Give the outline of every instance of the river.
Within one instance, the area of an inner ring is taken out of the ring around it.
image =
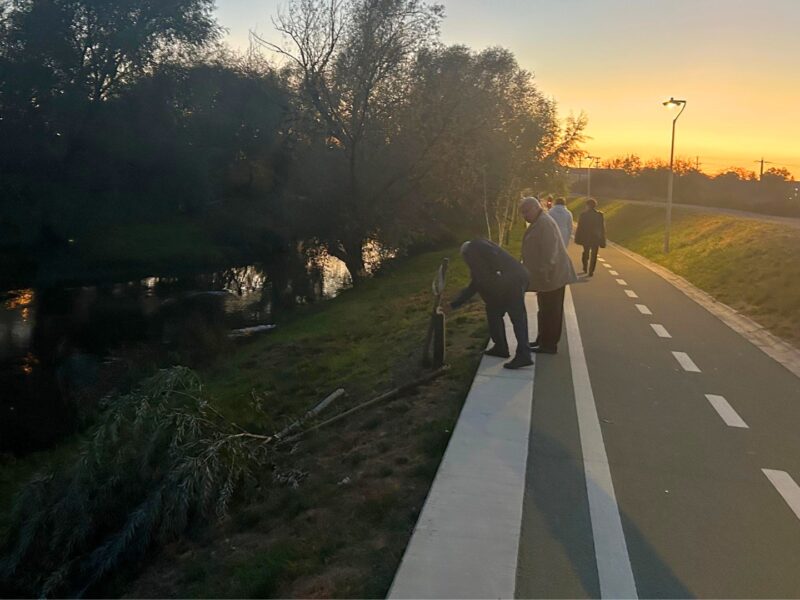
[[[90,418],[98,398],[119,386],[134,383],[138,372],[145,364],[166,360],[200,362],[207,357],[201,354],[217,350],[216,341],[234,329],[274,323],[276,314],[290,306],[332,298],[352,284],[344,263],[324,253],[311,258],[268,265],[256,264],[177,276],[153,276],[122,281],[106,281],[0,291],[0,452],[24,453],[49,446]],[[371,270],[377,269],[382,254],[364,249]]]

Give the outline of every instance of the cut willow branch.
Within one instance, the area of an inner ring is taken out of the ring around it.
[[[401,396],[426,383],[440,376],[449,370],[449,366],[446,365],[420,378],[391,390],[373,399],[358,405],[338,415],[300,432],[288,438],[282,440],[278,443],[287,443],[298,439],[307,433],[317,430],[339,421],[354,413],[382,402]]]

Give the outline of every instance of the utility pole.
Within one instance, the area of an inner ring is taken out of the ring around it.
[[[699,156],[696,156],[696,169],[699,173],[700,167],[700,165]]]
[[[759,181],[762,181],[763,177],[764,169],[764,164],[773,164],[772,162],[764,160],[763,155],[760,160],[753,161],[760,164],[760,168]]]

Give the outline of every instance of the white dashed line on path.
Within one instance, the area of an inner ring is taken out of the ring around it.
[[[731,427],[744,428],[749,428],[748,426],[723,396],[711,394],[705,394],[705,396],[726,424]]]
[[[600,257],[599,256],[597,260],[601,262],[606,262],[606,260],[604,258]]]
[[[638,298],[638,296],[634,291],[627,289],[626,288],[625,292],[628,297],[633,298]]]
[[[613,267],[611,265],[607,263],[603,263],[603,266],[610,269]]]
[[[617,276],[620,274],[617,271],[613,270],[609,270],[609,274],[613,276]]]
[[[567,288],[565,295],[564,313],[577,415],[589,509],[601,598],[637,598],[637,592],[618,506],[590,379],[571,290]]]
[[[690,372],[700,373],[701,371],[697,366],[692,360],[687,353],[683,352],[679,352],[673,351],[672,353],[675,358],[681,366],[685,371]]]
[[[645,305],[641,304],[637,304],[635,305],[639,312],[644,315],[651,315],[653,314],[649,308]]]
[[[627,284],[627,282],[623,279],[616,279],[616,282],[620,285],[626,286]]]
[[[658,337],[663,338],[670,338],[672,337],[662,324],[651,324],[651,327],[657,335]]]
[[[787,472],[767,469],[762,469],[762,471],[778,491],[794,513],[800,520],[800,487]]]

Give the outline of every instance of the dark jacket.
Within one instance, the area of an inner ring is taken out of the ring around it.
[[[513,294],[523,293],[527,286],[528,275],[526,270],[517,259],[493,242],[483,239],[477,239],[470,242],[462,256],[470,269],[471,283],[459,293],[451,303],[453,309],[465,303],[477,292],[487,305],[500,306],[506,304]]]
[[[604,216],[602,212],[589,208],[580,215],[577,228],[575,235],[575,243],[584,246],[589,246],[606,247],[606,236],[604,220]]]

